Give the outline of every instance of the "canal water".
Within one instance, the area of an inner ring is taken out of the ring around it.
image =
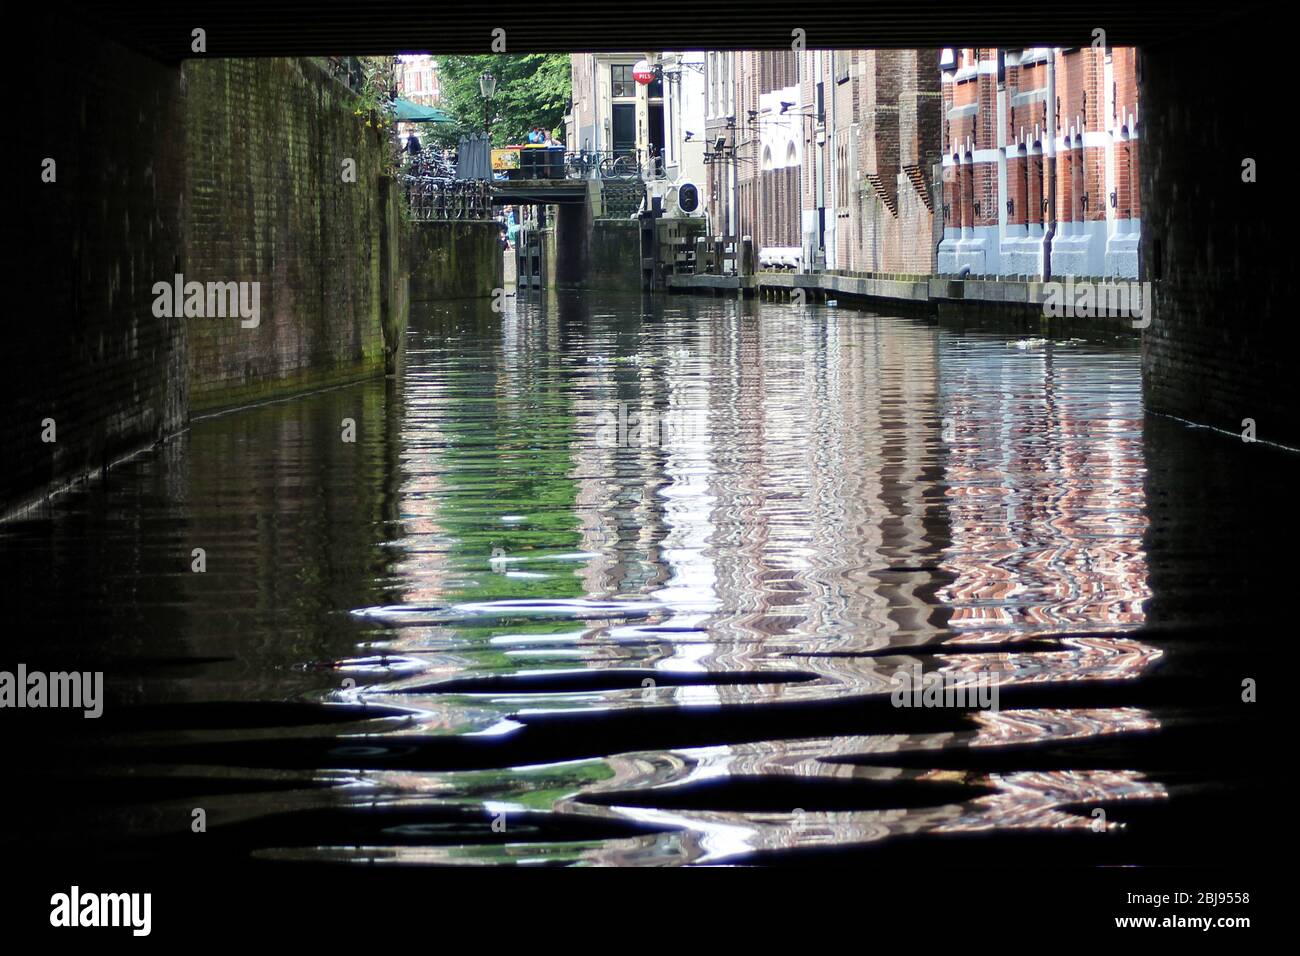
[[[1256,558],[1298,476],[1297,455],[1143,413],[1138,343],[1119,339],[1048,341],[819,305],[578,293],[514,298],[501,316],[486,302],[441,303],[413,317],[399,375],[195,421],[186,433],[54,502],[48,512],[0,526],[0,567],[9,592],[5,666],[104,671],[108,698],[102,718],[30,710],[6,712],[10,850],[140,863],[178,858],[265,868],[295,862],[570,864],[810,863],[852,861],[1159,863],[1228,856],[1257,836],[1262,727],[1241,683],[1264,676],[1260,647],[1280,636],[1281,572]],[[986,680],[998,707],[894,707],[898,671]]]

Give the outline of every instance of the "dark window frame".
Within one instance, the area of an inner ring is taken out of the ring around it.
[[[634,98],[636,94],[635,89],[636,84],[633,75],[633,64],[610,64],[611,98]]]

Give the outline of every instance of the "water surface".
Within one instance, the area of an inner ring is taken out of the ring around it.
[[[1144,414],[1135,342],[1044,341],[856,311],[728,300],[563,294],[514,300],[504,316],[480,302],[446,303],[412,319],[401,375],[208,418],[94,486],[57,498],[49,513],[0,527],[13,624],[3,659],[34,667],[104,669],[110,697],[102,720],[10,711],[22,825],[4,828],[10,846],[139,861],[203,852],[215,863],[293,861],[542,864],[806,863],[857,860],[1164,862],[1188,859],[1187,827],[1214,815],[1196,855],[1226,852],[1253,826],[1248,808],[1261,786],[1257,722],[1240,698],[1276,583],[1253,553],[1297,476],[1296,457]],[[996,682],[998,711],[892,707],[890,676],[913,667]],[[193,849],[193,808],[204,808],[212,838]]]

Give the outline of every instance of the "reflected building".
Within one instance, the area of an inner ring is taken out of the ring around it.
[[[948,499],[952,542],[943,563],[955,578],[938,596],[953,607],[950,625],[960,641],[1000,643],[1043,634],[1132,630],[1144,622],[1143,604],[1150,596],[1143,543],[1146,526],[1141,407],[1135,392],[1126,389],[1118,400],[1092,383],[1076,385],[1075,362],[1100,360],[1046,348],[1030,357],[1019,351],[982,351],[977,359],[958,355],[946,366],[944,379]]]
[[[671,633],[655,657],[664,669],[746,672],[796,667],[823,675],[810,685],[770,683],[676,688],[678,700],[731,702],[836,693],[832,685],[862,684],[869,659],[789,656],[827,651],[843,652],[926,643],[944,632],[934,595],[937,558],[947,541],[939,472],[933,461],[938,445],[937,333],[918,323],[767,306],[761,312],[740,301],[697,320],[690,304],[655,328],[644,362],[602,351],[581,363],[574,406],[580,424],[572,451],[583,550],[595,553],[584,573],[585,593],[597,597],[646,595],[664,603],[663,619],[637,634]],[[612,446],[580,437],[625,411],[631,425],[659,422],[661,439]]]

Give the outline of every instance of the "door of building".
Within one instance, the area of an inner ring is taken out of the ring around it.
[[[635,154],[636,142],[636,129],[635,104],[614,104],[612,108],[612,148],[616,156],[631,156]]]

